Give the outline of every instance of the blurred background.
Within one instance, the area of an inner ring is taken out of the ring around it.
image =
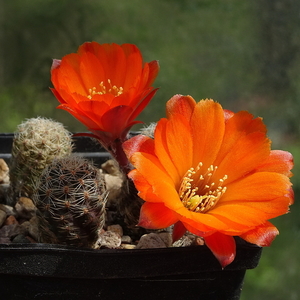
[[[16,0],[12,1],[0,0],[0,133],[14,132],[18,124],[27,118],[40,116],[49,117],[61,122],[71,131],[85,131],[84,127],[66,112],[56,109],[58,103],[50,91],[51,84],[49,72],[53,58],[58,58],[75,51],[85,41],[96,41],[100,43],[134,43],[141,49],[145,61],[159,59],[161,69],[154,86],[160,88],[154,99],[139,118],[147,124],[156,121],[165,114],[165,102],[175,94],[188,94],[197,99],[212,98],[233,111],[248,110],[256,116],[263,117],[273,141],[273,149],[278,148],[292,152],[295,158],[294,183],[296,198],[299,193],[300,157],[300,0],[255,0],[251,1],[229,0],[155,0],[148,1],[136,0],[127,1],[121,0]],[[299,271],[300,225],[300,206],[297,199],[289,214],[274,220],[281,233],[270,248],[264,249],[259,267],[247,273],[241,300],[255,299],[290,300],[300,299]]]

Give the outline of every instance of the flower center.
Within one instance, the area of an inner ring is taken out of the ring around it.
[[[87,97],[90,99],[92,99],[93,95],[98,94],[102,95],[105,94],[109,93],[114,95],[116,97],[122,94],[123,92],[123,87],[118,87],[112,84],[110,79],[107,79],[107,83],[106,86],[102,80],[101,83],[100,82],[98,89],[95,87],[89,89],[89,94]]]
[[[223,185],[228,176],[226,175],[216,181],[212,181],[216,178],[215,172],[218,167],[211,165],[204,173],[201,169],[204,163],[200,162],[196,168],[191,168],[187,171],[182,180],[179,190],[179,195],[182,202],[185,207],[190,211],[204,213],[208,211],[213,207],[214,207],[223,194],[226,192],[226,187]]]

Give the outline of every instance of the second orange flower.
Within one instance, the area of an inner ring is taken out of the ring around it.
[[[87,42],[79,47],[77,53],[68,54],[60,60],[54,60],[51,69],[51,79],[54,86],[52,91],[60,103],[58,108],[66,110],[86,126],[107,150],[111,151],[116,140],[124,140],[131,127],[136,123],[135,119],[149,102],[156,92],[152,85],[159,71],[159,66],[157,61],[153,61],[148,63],[143,63],[142,55],[137,47],[132,44],[125,44],[121,45],[113,44],[99,44],[95,42]]]
[[[235,113],[223,109],[220,104],[211,100],[203,100],[197,103],[192,97],[176,95],[167,102],[167,117],[158,122],[153,139],[142,135],[137,136],[125,142],[124,149],[135,169],[128,174],[133,180],[141,198],[146,201],[141,208],[139,226],[151,229],[165,228],[174,224],[173,235],[175,240],[181,237],[186,230],[204,238],[205,242],[224,268],[235,259],[236,246],[234,236],[238,236],[251,243],[261,246],[268,246],[279,232],[268,220],[288,212],[289,205],[293,203],[293,196],[290,180],[293,159],[290,153],[283,151],[270,149],[271,142],[266,135],[266,128],[261,118],[254,118],[250,113],[243,111]]]

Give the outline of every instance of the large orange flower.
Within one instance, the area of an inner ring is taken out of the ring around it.
[[[151,229],[166,228],[174,223],[173,235],[176,240],[187,230],[203,238],[223,267],[234,261],[236,244],[233,236],[238,236],[249,242],[262,246],[268,246],[279,232],[268,220],[288,212],[289,205],[293,203],[293,195],[289,178],[293,164],[292,155],[288,152],[270,149],[271,142],[266,136],[266,128],[261,118],[254,118],[250,113],[243,111],[235,113],[222,109],[221,105],[211,100],[203,100],[197,103],[192,97],[176,95],[167,102],[167,117],[158,122],[153,139],[142,135],[137,136],[124,143],[124,149],[135,169],[129,173],[129,177],[133,180],[141,198],[145,200],[141,210],[139,225]]]
[[[113,143],[117,140],[123,141],[131,127],[136,123],[135,119],[149,102],[157,90],[151,86],[155,79],[159,70],[159,66],[157,61],[143,64],[142,56],[139,50],[135,45],[129,44],[118,45],[116,44],[99,44],[95,42],[87,42],[79,47],[78,52],[67,55],[60,60],[54,60],[51,70],[51,79],[54,86],[52,91],[60,103],[58,108],[66,110],[86,126],[101,143],[109,150],[114,147]]]

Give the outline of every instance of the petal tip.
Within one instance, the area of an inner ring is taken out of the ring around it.
[[[61,64],[61,60],[57,59],[53,59],[51,69],[51,71],[58,68]]]

